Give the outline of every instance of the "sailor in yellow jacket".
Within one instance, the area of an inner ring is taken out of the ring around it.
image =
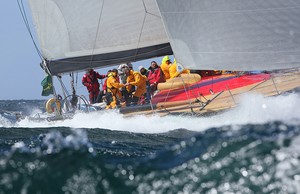
[[[169,70],[169,72],[170,78],[174,78],[179,76],[181,74],[189,74],[190,72],[190,70],[189,69],[185,69],[181,66],[178,67],[176,60],[174,58],[174,61],[172,65],[170,65]]]
[[[111,73],[109,73],[107,81],[107,89],[106,96],[107,104],[106,109],[110,109],[110,108],[114,109],[119,103],[118,97],[119,99],[120,97],[120,90],[118,90],[126,85],[119,83],[118,77],[118,71],[117,69],[113,69]]]
[[[132,104],[137,104],[138,101],[143,94],[146,93],[146,85],[147,77],[139,72],[127,69],[126,68],[125,73],[127,76],[127,83],[125,84],[128,92],[129,91],[132,89],[129,87],[137,86],[136,90],[133,95],[132,98]]]
[[[170,59],[169,56],[165,56],[162,60],[162,62],[160,66],[160,67],[163,72],[165,76],[165,78],[166,80],[170,79],[169,69],[172,64]]]

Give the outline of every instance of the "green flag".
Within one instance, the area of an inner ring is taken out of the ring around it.
[[[48,75],[42,80],[41,84],[43,88],[42,95],[43,96],[49,96],[49,95],[54,93],[53,90],[52,77],[49,75]]]

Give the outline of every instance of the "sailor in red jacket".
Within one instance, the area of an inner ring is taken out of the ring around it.
[[[101,75],[97,72],[96,72],[92,69],[88,69],[84,75],[82,79],[82,84],[87,87],[88,93],[89,91],[89,96],[90,104],[96,103],[96,101],[100,91],[99,87],[100,87],[98,80],[99,79],[103,79],[107,76],[105,75]]]
[[[151,64],[150,72],[148,74],[148,82],[149,80],[152,96],[154,92],[154,91],[158,89],[157,88],[158,83],[164,82],[166,81],[163,72],[160,67],[155,61],[152,61]]]

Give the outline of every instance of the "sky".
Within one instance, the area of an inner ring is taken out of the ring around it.
[[[1,23],[0,32],[0,68],[1,66],[0,75],[0,100],[19,99],[39,99],[41,95],[41,88],[40,83],[44,75],[43,71],[39,67],[40,60],[36,52],[27,30],[26,29],[16,0],[2,0],[0,3],[0,25]]]
[[[39,65],[41,61],[37,53],[33,43],[24,23],[18,4],[17,0],[0,0],[0,25],[1,23],[0,32],[0,68],[1,66],[0,75],[0,100],[6,100],[23,99],[27,100],[34,99],[46,99],[51,98],[41,96],[42,89],[41,82],[46,75]],[[137,70],[140,65],[147,67],[149,66],[151,61],[156,60],[159,64],[162,58],[156,58],[138,62],[133,64],[134,69]],[[87,96],[87,91],[81,84],[82,73],[78,75],[77,90],[78,94]],[[26,13],[30,24],[33,25],[28,7],[28,0],[23,0],[26,9]],[[95,69],[101,74],[106,74],[107,69]],[[68,88],[69,80],[65,78],[64,82]],[[58,81],[54,80],[55,87],[58,87]],[[31,31],[36,30],[31,26]]]

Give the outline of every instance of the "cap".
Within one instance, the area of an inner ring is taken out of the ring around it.
[[[118,68],[120,70],[123,68],[128,68],[128,65],[126,64],[120,64]]]
[[[128,67],[132,69],[133,67],[131,63],[129,62],[127,63],[126,63]]]
[[[144,68],[143,66],[139,66],[138,69],[140,70]]]

